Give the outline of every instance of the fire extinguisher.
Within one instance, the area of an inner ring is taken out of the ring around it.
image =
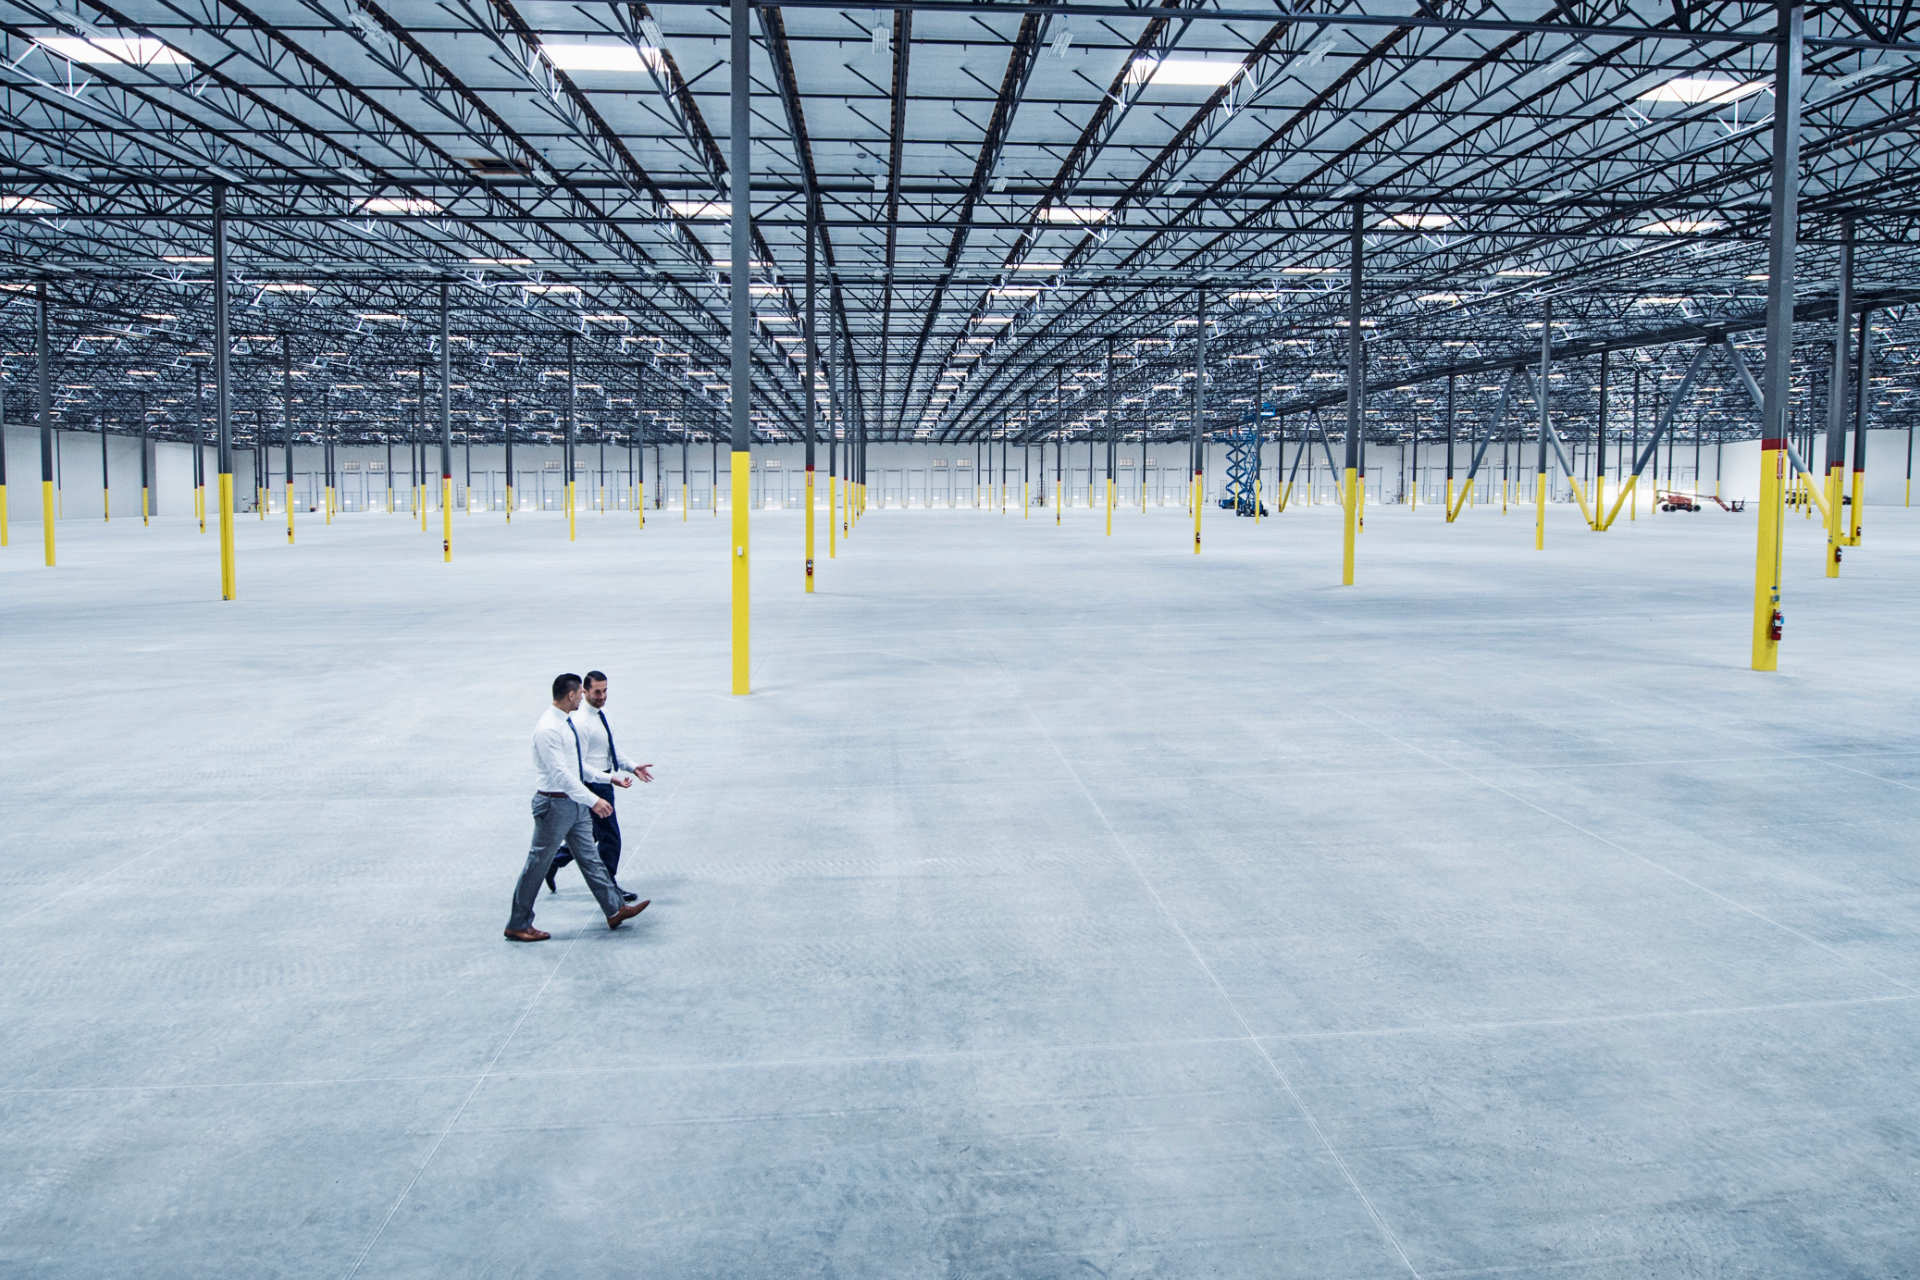
[[[1769,630],[1769,639],[1777,644],[1782,640],[1784,624],[1784,613],[1776,607],[1772,612]]]

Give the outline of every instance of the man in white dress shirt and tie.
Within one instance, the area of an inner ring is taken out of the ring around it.
[[[570,673],[556,677],[552,685],[552,705],[541,715],[533,734],[533,758],[537,782],[532,804],[534,831],[532,846],[514,891],[511,914],[503,936],[516,942],[546,941],[551,935],[533,927],[534,903],[551,862],[563,844],[569,847],[612,930],[645,910],[649,902],[627,903],[601,861],[593,831],[593,818],[612,815],[612,804],[589,789],[589,782],[628,786],[632,779],[619,780],[587,766],[579,732],[567,717],[581,705],[581,678]]]
[[[568,716],[582,743],[584,768],[590,773],[607,774],[608,782],[587,779],[588,789],[610,806],[616,805],[614,786],[630,786],[632,780],[651,783],[650,764],[636,764],[619,752],[605,709],[608,696],[608,676],[593,669],[584,676],[583,703]],[[596,812],[593,818],[593,834],[603,866],[616,883],[622,848],[622,839],[616,810],[603,815]],[[546,882],[550,892],[556,891],[555,873],[573,859],[563,848],[547,871]],[[622,890],[622,900],[631,904],[637,895]],[[623,773],[630,775],[624,781],[617,776]]]

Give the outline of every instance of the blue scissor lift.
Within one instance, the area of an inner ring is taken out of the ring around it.
[[[1228,496],[1220,500],[1219,506],[1234,511],[1236,515],[1250,517],[1255,514],[1256,486],[1259,468],[1261,427],[1264,420],[1278,415],[1274,405],[1262,402],[1257,413],[1250,411],[1226,434],[1229,447],[1227,467]]]

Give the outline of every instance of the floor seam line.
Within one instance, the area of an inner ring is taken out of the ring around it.
[[[351,1280],[358,1275],[379,1240],[430,1165],[474,1098],[490,1076],[492,1070],[591,925],[575,933],[536,991],[531,995],[513,1024],[424,1156],[420,1163],[346,1273],[343,1280]],[[635,842],[636,849],[643,845],[661,814],[673,804],[671,796],[653,815]]]
[[[1910,995],[1920,995],[1919,989],[1871,965],[1848,956],[1831,946],[1768,915],[1764,912],[1697,881],[1670,867],[1525,797],[1387,731],[1367,726],[1380,735],[1401,746],[1445,763],[1463,778],[1525,806],[1575,832],[1615,850],[1732,908],[1822,951],[1845,965],[1868,973]],[[1351,717],[1356,724],[1364,724],[1356,717]]]
[[[1290,1078],[1269,1052],[1218,977],[1146,874],[1113,823],[1036,713],[1029,711],[1041,734],[1096,814],[1132,873],[1153,900],[1155,907],[1180,939],[1253,1048],[1357,1198],[1380,1235],[1412,1276],[1420,1280],[1422,1274],[1297,1090]],[[989,640],[986,647],[1010,680],[1017,682],[1018,678]]]

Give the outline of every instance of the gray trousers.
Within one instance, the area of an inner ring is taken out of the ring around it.
[[[602,863],[594,835],[592,809],[569,798],[536,794],[531,801],[534,830],[532,845],[514,892],[507,930],[521,930],[532,926],[535,903],[551,862],[563,845],[568,848],[605,915],[611,917],[623,907],[622,895]]]

